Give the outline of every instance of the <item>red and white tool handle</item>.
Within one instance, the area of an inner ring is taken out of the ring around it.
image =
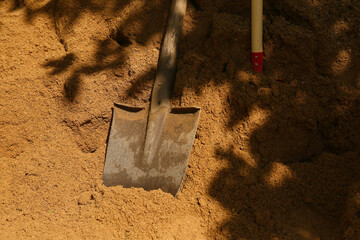
[[[263,12],[263,0],[251,0],[251,57],[252,67],[255,72],[259,72],[259,73],[263,72],[263,18],[262,20]]]

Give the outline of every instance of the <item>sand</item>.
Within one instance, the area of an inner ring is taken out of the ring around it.
[[[264,74],[252,73],[250,59],[250,1],[212,0],[193,0],[189,2],[183,30],[173,102],[174,106],[200,107],[202,112],[185,179],[177,198],[158,190],[148,192],[141,189],[104,186],[101,179],[105,159],[106,141],[111,119],[111,109],[114,102],[143,106],[149,102],[163,32],[170,1],[112,0],[0,0],[0,170],[0,239],[239,239],[244,240],[279,239],[360,239],[360,5],[355,1],[339,0],[264,1]]]

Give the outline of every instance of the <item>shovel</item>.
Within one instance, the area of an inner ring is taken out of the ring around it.
[[[166,30],[163,40],[154,84],[151,97],[150,107],[137,107],[115,103],[109,135],[103,177],[104,185],[109,186],[121,185],[125,187],[138,187],[147,190],[160,189],[176,196],[179,190],[185,174],[190,153],[194,139],[200,114],[200,108],[190,107],[171,108],[170,99],[176,76],[176,64],[177,48],[181,34],[184,15],[186,11],[187,0],[173,0]]]

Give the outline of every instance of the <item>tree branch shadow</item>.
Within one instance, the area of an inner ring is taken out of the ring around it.
[[[343,221],[349,221],[349,197],[355,194],[350,188],[359,183],[359,160],[360,144],[359,97],[358,77],[360,73],[358,47],[355,36],[359,34],[358,21],[359,8],[350,7],[346,2],[330,1],[323,5],[313,6],[306,2],[299,3],[282,1],[271,1],[265,5],[265,73],[261,76],[248,76],[253,79],[245,84],[242,78],[233,79],[230,98],[233,102],[224,131],[233,132],[237,134],[244,132],[253,118],[249,115],[249,110],[256,106],[271,113],[259,126],[250,131],[248,151],[256,163],[256,168],[247,165],[238,148],[233,146],[228,149],[215,149],[218,161],[226,159],[229,166],[220,170],[209,188],[209,194],[231,212],[229,219],[219,227],[220,235],[230,239],[267,239],[284,237],[288,239],[306,239],[306,235],[323,239],[358,239],[354,225],[346,225]],[[356,222],[358,218],[353,213],[351,222]],[[232,56],[220,47],[219,52]],[[339,19],[345,19],[340,26],[337,26]],[[243,145],[244,141],[239,140],[235,144]],[[243,95],[252,101],[245,101]],[[244,72],[240,68],[234,72]],[[240,103],[245,103],[244,111]]]

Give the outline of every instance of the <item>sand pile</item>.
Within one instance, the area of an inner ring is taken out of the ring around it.
[[[202,113],[185,180],[177,199],[159,190],[148,192],[141,189],[106,188],[101,180],[113,101],[142,106],[149,102],[169,1],[86,0],[1,0],[0,5],[0,167],[0,239],[255,239],[360,239],[360,44],[360,6],[354,1],[319,0],[283,1],[264,1],[264,40],[265,62],[263,75],[253,74],[250,62],[250,1],[198,0],[189,1],[180,50],[177,79],[173,101],[175,106],[200,106]]]

